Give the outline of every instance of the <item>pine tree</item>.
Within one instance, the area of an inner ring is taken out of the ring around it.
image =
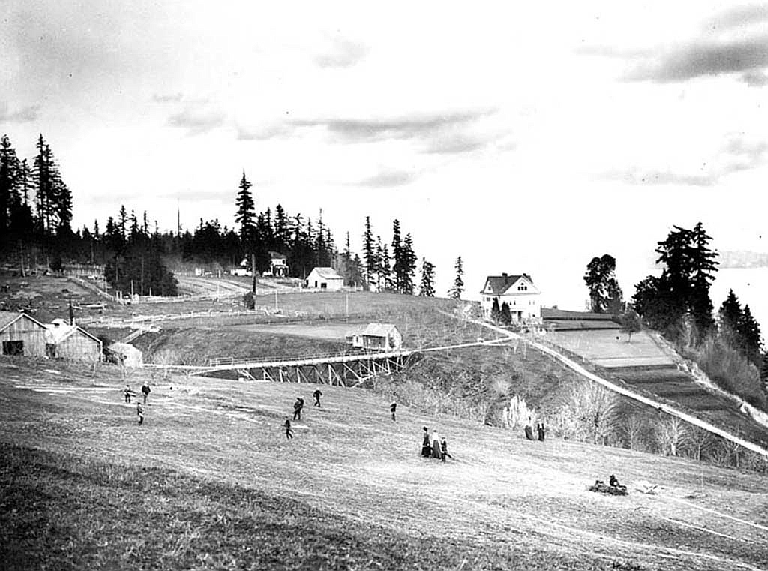
[[[5,133],[0,141],[0,242],[4,242],[6,237],[10,230],[10,216],[13,192],[17,184],[19,164],[15,152],[7,135]]]
[[[709,330],[714,324],[713,314],[713,305],[709,293],[711,284],[714,280],[714,275],[717,271],[717,252],[710,249],[709,245],[712,239],[705,231],[701,222],[698,222],[691,233],[692,257],[691,262],[691,268],[693,276],[691,293],[690,310],[701,332]]]
[[[405,236],[401,253],[403,268],[403,274],[402,293],[412,295],[414,290],[414,279],[417,261],[417,257],[413,247],[413,241],[410,233]]]
[[[463,262],[460,255],[456,260],[454,268],[456,272],[456,275],[453,286],[449,291],[449,295],[451,298],[459,300],[460,299],[464,289],[463,275],[464,275]]]
[[[388,246],[384,243],[381,249],[380,268],[380,287],[387,291],[392,290],[394,286],[392,276],[392,272],[391,263]]]
[[[745,305],[740,319],[737,328],[743,347],[744,355],[756,366],[760,366],[761,346],[761,334],[758,322],[753,318],[749,306]]]
[[[246,178],[244,171],[242,178],[238,188],[240,189],[237,195],[236,202],[237,210],[235,220],[240,226],[240,236],[243,247],[247,252],[252,246],[253,236],[255,227],[254,222],[256,217],[255,210],[255,202],[249,189],[253,186]]]
[[[738,332],[738,326],[742,318],[743,312],[739,300],[731,288],[727,297],[719,309],[719,314],[721,327],[731,333]]]
[[[423,257],[422,262],[421,279],[419,295],[422,296],[433,297],[435,293],[434,283],[435,279],[435,266],[424,258]]]
[[[374,239],[371,226],[370,216],[366,216],[365,224],[365,228],[363,236],[363,257],[365,265],[365,274],[366,282],[369,286],[375,284],[376,270],[377,263]]]
[[[501,319],[501,312],[499,304],[498,298],[493,298],[492,306],[490,316],[491,321],[494,323],[499,323]]]
[[[507,326],[511,325],[512,318],[511,317],[511,311],[509,306],[506,301],[502,303],[500,311],[499,320],[503,326]]]
[[[393,258],[392,273],[394,277],[393,282],[394,289],[399,293],[403,293],[405,282],[406,284],[405,269],[405,261],[403,255],[403,248],[400,231],[400,222],[396,218],[393,222],[392,257]]]
[[[275,247],[279,252],[284,253],[290,239],[290,232],[288,226],[288,219],[281,205],[279,204],[275,207],[274,229]]]

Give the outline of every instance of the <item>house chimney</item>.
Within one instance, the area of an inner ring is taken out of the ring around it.
[[[502,276],[504,280],[504,281],[505,286],[508,282],[508,275],[505,271],[504,273],[503,271]]]

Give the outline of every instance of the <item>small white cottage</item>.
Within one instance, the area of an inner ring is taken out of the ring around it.
[[[383,323],[370,323],[364,330],[347,335],[348,342],[354,347],[368,351],[396,351],[402,349],[403,345],[403,339],[401,334],[395,325]]]
[[[343,286],[343,279],[333,268],[327,267],[315,267],[306,279],[306,286],[309,288],[331,291],[340,291]]]

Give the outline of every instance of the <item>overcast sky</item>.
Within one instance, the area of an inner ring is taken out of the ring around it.
[[[201,217],[233,226],[237,186],[243,171],[253,184],[258,211],[281,203],[288,212],[317,218],[320,209],[341,245],[347,230],[359,251],[365,215],[371,215],[374,231],[389,242],[393,217],[413,236],[416,252],[437,265],[439,295],[450,287],[456,255],[465,259],[467,288],[476,294],[487,274],[528,272],[545,293],[545,302],[581,308],[586,294],[581,275],[592,256],[609,253],[617,257],[619,281],[629,297],[650,268],[655,246],[675,224],[690,227],[701,220],[720,250],[742,249],[768,251],[765,199],[768,180],[768,5],[715,2],[571,2],[483,3],[259,2],[4,0],[0,1],[0,125],[22,157],[33,157],[36,137],[42,132],[52,147],[74,199],[74,224],[79,227],[118,213],[120,203],[157,221],[162,229],[175,228],[177,203],[185,228],[195,227]]]

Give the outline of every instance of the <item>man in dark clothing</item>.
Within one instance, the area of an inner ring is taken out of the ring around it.
[[[428,458],[431,456],[431,438],[427,426],[422,429],[424,430],[422,447],[421,452],[421,456]]]
[[[130,403],[131,401],[131,392],[132,392],[129,385],[127,383],[126,386],[124,390],[123,389],[125,403]]]
[[[537,423],[537,430],[538,440],[540,441],[544,441],[545,433],[544,425],[543,421],[541,421]]]
[[[293,438],[293,436],[291,428],[291,420],[287,417],[286,417],[284,425],[286,433],[286,438],[289,439]]]
[[[315,400],[314,405],[315,406],[319,407],[321,406],[320,401],[320,397],[321,397],[323,393],[318,389],[316,389],[313,394],[314,400]]]
[[[527,424],[526,425],[524,429],[526,439],[529,440],[534,440],[533,435],[532,428],[530,424],[531,423]]]
[[[301,420],[301,412],[304,404],[304,400],[301,398],[297,398],[296,402],[294,404],[294,415],[293,420]]]
[[[143,424],[144,417],[142,404],[137,399],[137,406],[138,424],[141,425]]]
[[[142,387],[143,399],[145,405],[147,401],[148,395],[151,391],[151,390],[147,381],[145,381]]]
[[[391,417],[393,421],[396,421],[396,414],[397,404],[396,402],[392,402],[390,408],[391,413]]]

